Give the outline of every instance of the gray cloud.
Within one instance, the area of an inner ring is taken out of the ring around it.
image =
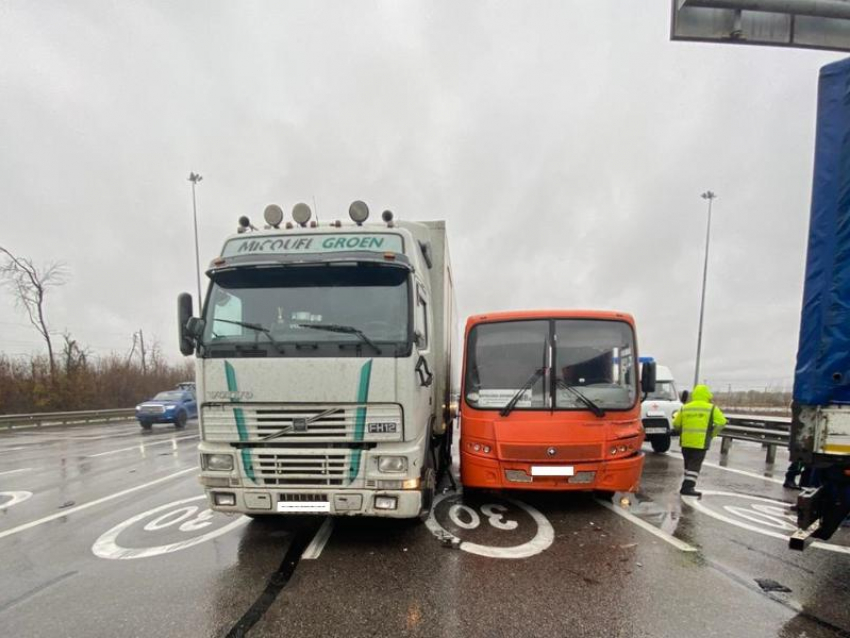
[[[462,315],[506,308],[571,307],[616,308],[637,316],[642,350],[670,364],[683,381],[692,377],[705,221],[703,189],[717,191],[706,321],[703,376],[719,384],[786,383],[793,374],[810,192],[817,68],[840,56],[819,52],[669,43],[667,3],[611,2],[471,3],[114,3],[6,3],[0,6],[0,184],[3,245],[39,260],[63,259],[73,278],[50,302],[53,329],[67,329],[101,353],[129,348],[132,331],[143,328],[176,359],[175,296],[194,287],[189,170],[205,175],[199,190],[202,264],[211,260],[241,213],[259,218],[266,203],[316,202],[322,219],[344,218],[351,199],[365,199],[376,212],[388,207],[405,219],[447,219]],[[14,354],[38,350],[37,338],[7,299],[0,307],[0,350]]]

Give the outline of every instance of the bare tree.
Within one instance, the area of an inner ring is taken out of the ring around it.
[[[55,379],[56,369],[53,346],[45,314],[45,297],[49,288],[63,285],[67,280],[67,266],[62,262],[52,262],[40,268],[35,265],[31,259],[16,256],[4,247],[0,246],[0,253],[6,256],[6,261],[0,267],[0,278],[11,290],[16,299],[16,304],[23,308],[32,324],[44,340],[47,346],[51,378]]]

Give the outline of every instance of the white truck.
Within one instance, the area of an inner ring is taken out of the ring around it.
[[[253,516],[297,514],[360,515],[405,518],[426,517],[432,505],[437,477],[449,461],[455,407],[451,402],[457,333],[454,295],[445,222],[395,222],[390,211],[383,212],[383,223],[367,224],[368,206],[354,201],[349,210],[353,223],[310,221],[312,211],[304,204],[295,205],[292,222],[283,223],[283,211],[275,204],[265,208],[266,229],[256,230],[245,216],[240,219],[239,232],[225,240],[221,253],[206,270],[210,283],[201,317],[192,317],[192,297],[184,292],[177,301],[182,354],[195,354],[200,431],[201,482],[213,509]]]
[[[656,383],[655,390],[647,394],[641,404],[641,416],[646,438],[650,443],[655,453],[663,453],[669,450],[671,444],[672,426],[674,415],[682,406],[676,387],[674,378],[669,368],[661,365],[656,365]],[[641,358],[641,362],[651,361],[651,358]]]

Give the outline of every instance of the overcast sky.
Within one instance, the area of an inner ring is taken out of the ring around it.
[[[52,331],[69,331],[96,354],[129,351],[133,332],[141,328],[177,361],[176,295],[195,288],[189,171],[204,175],[198,191],[202,264],[208,263],[244,213],[259,221],[267,203],[317,202],[321,218],[345,218],[352,199],[367,200],[374,213],[390,207],[400,219],[447,219],[461,315],[515,308],[596,308],[626,310],[636,317],[641,350],[669,365],[682,382],[693,376],[706,214],[700,193],[709,188],[719,195],[714,208],[702,376],[717,385],[790,384],[795,360],[810,198],[817,74],[820,66],[843,56],[823,52],[669,42],[669,1],[620,0],[529,2],[30,2],[1,0],[0,13],[0,244],[37,262],[66,261],[71,280],[51,294],[47,307]],[[0,295],[0,351],[17,356],[39,350],[38,336],[4,290]]]

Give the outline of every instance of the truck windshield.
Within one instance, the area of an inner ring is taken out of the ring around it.
[[[597,412],[628,409],[634,406],[637,396],[633,330],[626,322],[600,320],[567,319],[563,320],[529,320],[483,323],[471,329],[468,340],[465,379],[465,399],[472,408],[493,410],[502,409],[512,400],[537,369],[544,368],[545,374],[538,375],[513,404],[512,410],[589,410],[588,404],[583,397],[597,406]]]
[[[203,357],[259,356],[314,357],[375,356],[403,356],[410,351],[411,338],[409,329],[410,299],[408,282],[409,270],[401,267],[365,264],[336,264],[316,266],[285,266],[273,268],[243,268],[216,273],[206,306]],[[328,330],[327,325],[340,329]]]

